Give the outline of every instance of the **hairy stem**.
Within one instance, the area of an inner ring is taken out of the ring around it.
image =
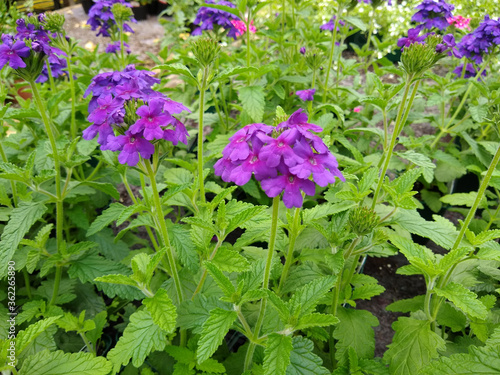
[[[205,94],[207,77],[208,73],[208,68],[205,67],[203,71],[203,76],[202,83],[200,89],[199,119],[198,134],[198,173],[199,187],[200,199],[202,203],[205,203],[204,179],[203,176],[203,124],[204,106]]]
[[[294,260],[293,255],[296,239],[298,236],[298,230],[300,223],[300,208],[296,208],[295,211],[291,230],[289,242],[288,252],[286,258],[285,264],[283,269],[278,288],[277,293],[279,295],[287,279],[290,267],[293,263]]]
[[[335,44],[337,36],[337,30],[340,18],[340,16],[342,12],[342,6],[343,5],[339,4],[335,20],[333,33],[332,35],[331,46],[328,63],[328,67],[326,73],[326,77],[324,86],[323,97],[323,104],[326,103],[327,94],[329,81],[330,72],[332,67]]]

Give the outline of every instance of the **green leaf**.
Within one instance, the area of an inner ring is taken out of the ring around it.
[[[378,319],[369,312],[364,310],[349,309],[342,307],[338,307],[337,313],[340,323],[336,325],[332,336],[338,341],[336,345],[336,357],[340,364],[346,364],[348,348],[352,347],[359,358],[371,359],[374,355],[375,345],[373,327],[380,325]]]
[[[280,297],[276,295],[273,291],[267,290],[268,299],[271,304],[276,310],[282,322],[286,324],[289,321],[290,313],[289,309],[287,305]]]
[[[230,77],[239,75],[245,73],[250,72],[254,72],[252,73],[258,72],[258,69],[254,67],[250,66],[251,67],[243,67],[239,66],[241,67],[235,67],[227,69],[219,73],[215,78],[215,80],[224,80],[230,78]]]
[[[171,333],[175,330],[176,326],[177,313],[176,308],[173,304],[167,293],[165,289],[159,289],[152,298],[144,298],[143,303],[149,312],[150,312],[153,322],[157,325],[164,331],[167,333]]]
[[[335,276],[328,276],[316,279],[298,290],[289,301],[290,310],[293,315],[304,314],[308,314],[314,311],[316,305],[319,301],[334,285],[336,278]]]
[[[16,353],[19,354],[33,341],[42,333],[46,330],[62,316],[60,314],[59,316],[51,317],[41,320],[35,323],[28,326],[25,330],[18,332],[16,339]]]
[[[167,220],[166,223],[171,245],[173,246],[180,260],[188,269],[194,273],[198,271],[199,267],[199,257],[194,244],[191,238],[190,231],[182,225],[178,224],[174,224]]]
[[[92,182],[87,181],[82,183],[84,184],[91,187],[95,189],[103,192],[109,195],[116,200],[120,200],[120,194],[114,185],[110,183],[106,183]]]
[[[197,81],[196,79],[191,72],[185,65],[179,63],[175,63],[173,64],[167,64],[156,66],[153,68],[156,69],[165,70],[169,72],[169,74],[176,74],[181,75],[186,78],[189,83],[194,86],[197,86]]]
[[[312,221],[331,215],[341,212],[345,211],[357,205],[356,203],[347,201],[342,202],[333,204],[329,203],[324,203],[316,206],[310,209],[303,209],[302,213],[303,217],[304,224],[310,223]]]
[[[130,317],[130,321],[115,347],[109,351],[107,357],[113,364],[114,371],[119,371],[122,365],[127,365],[132,358],[132,365],[138,368],[143,364],[146,357],[154,350],[162,350],[167,343],[166,334],[154,322],[149,312],[145,311],[135,311]]]
[[[250,264],[246,258],[241,255],[238,251],[230,249],[224,246],[219,248],[215,256],[211,262],[217,266],[221,271],[230,272],[242,272],[246,271],[250,269]]]
[[[10,261],[13,255],[24,236],[29,230],[33,224],[41,218],[48,208],[43,203],[35,202],[26,203],[22,202],[19,206],[15,208],[11,211],[10,220],[4,228],[1,236],[0,247],[0,278],[5,278],[9,260]]]
[[[367,30],[367,26],[366,25],[360,18],[352,16],[346,16],[345,15],[344,20],[348,22],[359,29],[363,32]]]
[[[94,280],[96,281],[115,284],[128,285],[137,287],[137,282],[131,279],[127,276],[119,274],[108,274],[110,275],[106,275],[99,277],[98,277]]]
[[[313,353],[314,345],[312,341],[304,337],[296,336],[292,340],[293,348],[290,354],[290,363],[286,371],[286,375],[330,375],[330,372],[326,368],[322,366],[322,361],[320,357]]]
[[[494,375],[500,373],[500,358],[498,346],[490,347],[480,347],[470,346],[468,349],[470,354],[454,354],[449,357],[442,356],[437,360],[433,362],[423,369],[419,374],[426,375]]]
[[[420,269],[424,273],[426,273],[432,276],[436,276],[440,273],[440,269],[435,265],[435,256],[433,252],[429,249],[427,247],[416,244],[411,240],[394,234],[390,236],[390,240],[401,252],[408,260],[412,265]]]
[[[334,325],[338,323],[339,319],[333,315],[327,314],[316,313],[312,313],[303,316],[299,319],[298,323],[295,327],[295,330],[302,330],[306,328],[315,327],[322,327]]]
[[[430,239],[439,245],[447,249],[450,249],[455,241],[458,235],[456,228],[449,222],[441,221],[427,221],[420,216],[416,211],[410,210],[401,210],[403,209],[397,211],[394,216],[394,220],[397,224],[411,233],[419,235]],[[439,217],[434,214],[434,218]]]
[[[477,295],[460,284],[454,283],[450,283],[443,289],[435,288],[434,290],[436,294],[449,300],[458,308],[471,317],[482,319],[486,319],[488,312],[483,303],[477,299]]]
[[[110,224],[114,221],[118,219],[122,212],[126,210],[127,207],[119,203],[112,203],[108,209],[107,209],[99,216],[93,221],[86,234],[87,238],[88,237],[100,231]]]
[[[47,350],[43,350],[28,358],[24,361],[21,369],[19,375],[106,375],[110,373],[112,366],[104,357],[96,357],[90,353],[65,353],[60,350],[53,352]]]
[[[254,206],[245,209],[238,213],[233,217],[229,221],[228,227],[225,232],[227,234],[239,227],[241,227],[247,222],[263,211],[266,208],[263,206]]]
[[[198,363],[202,363],[213,355],[222,342],[222,341],[237,317],[237,313],[234,311],[229,311],[219,308],[210,311],[210,315],[203,325],[203,329],[198,344],[197,357]]]
[[[266,344],[264,362],[263,366],[264,370],[264,375],[285,375],[287,368],[290,363],[290,355],[293,348],[291,337],[275,333],[271,333],[268,337]]]
[[[426,182],[431,183],[434,178],[434,170],[436,166],[429,157],[411,150],[407,150],[409,151],[395,153],[399,156],[409,161],[418,166],[422,167],[423,171],[423,175]]]
[[[262,86],[249,86],[245,87],[241,87],[239,90],[239,98],[242,104],[243,108],[249,115],[253,121],[258,123],[262,121],[264,113],[265,99],[265,95]]]
[[[228,277],[224,275],[222,271],[214,264],[210,262],[205,262],[204,265],[208,272],[212,277],[223,292],[227,297],[231,297],[234,292],[236,291],[234,286],[231,282]]]
[[[464,175],[468,171],[457,158],[440,150],[439,150],[434,153],[434,158],[437,160],[435,172],[434,170],[436,180],[440,182],[450,182]]]
[[[471,192],[467,193],[461,193],[449,194],[442,197],[439,199],[444,203],[449,204],[455,206],[463,206],[472,207],[477,196],[477,192]],[[486,197],[484,196],[480,203],[480,207],[486,207],[487,201]]]
[[[196,368],[201,371],[209,373],[225,373],[226,371],[224,365],[216,361],[215,359],[210,358],[205,361],[199,364],[196,364]]]
[[[358,286],[354,288],[352,295],[350,299],[355,300],[359,299],[368,300],[375,296],[377,296],[381,294],[385,291],[384,287],[378,284],[368,284],[366,285]]]
[[[416,374],[434,358],[438,357],[438,350],[445,350],[445,341],[437,334],[430,330],[430,323],[426,320],[418,320],[406,317],[400,317],[392,326],[395,331],[395,334],[392,343],[388,345],[389,349],[384,353],[384,360],[389,363],[390,374],[412,375]]]

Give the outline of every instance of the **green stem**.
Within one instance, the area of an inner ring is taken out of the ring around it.
[[[56,268],[54,283],[53,292],[49,305],[50,306],[54,305],[57,299],[60,284],[62,273],[62,266],[57,265]]]
[[[49,82],[52,93],[55,93],[56,91],[54,80],[51,69],[50,64],[48,60],[47,58],[46,62],[47,74],[49,78]]]
[[[286,258],[285,264],[283,269],[278,288],[277,293],[279,295],[283,287],[288,276],[289,271],[290,267],[294,261],[293,253],[295,246],[296,239],[298,236],[298,230],[300,223],[300,208],[296,208],[295,211],[290,235],[288,251]]]
[[[55,184],[57,201],[56,202],[56,240],[58,253],[60,252],[62,247],[64,218],[62,193],[61,188],[61,172],[59,158],[54,134],[38,90],[35,81],[29,81],[31,89],[44,124],[45,130],[48,136],[52,151],[54,163],[54,168],[56,173],[55,178]],[[53,295],[49,305],[51,305],[55,302],[58,292],[62,269],[59,265],[56,269],[56,276],[54,286]]]
[[[384,135],[384,143],[383,147],[384,151],[387,149],[388,137],[388,130],[387,117],[387,113],[385,109],[382,111],[383,117]]]
[[[394,130],[388,150],[386,150],[385,154],[384,163],[375,192],[373,198],[372,209],[374,209],[377,203],[377,199],[381,189],[388,167],[397,139],[399,135],[399,130],[401,119],[403,115],[404,110],[406,106],[406,101],[410,88],[412,82],[413,76],[407,77],[407,82],[405,86],[405,90],[403,96],[399,109],[396,120]],[[408,102],[408,113],[411,106],[412,102]]]
[[[174,282],[177,293],[179,303],[181,303],[184,299],[181,282],[178,273],[174,255],[172,249],[170,242],[164,215],[155,178],[155,174],[153,170],[150,162],[148,159],[144,159],[144,161],[150,182],[153,194],[153,204],[154,214],[156,218],[157,225],[160,230],[160,234],[164,245],[166,248],[167,257]]]
[[[12,196],[14,205],[14,207],[17,207],[18,204],[17,191],[15,183],[15,181],[11,180],[10,181],[11,188],[12,192]],[[7,163],[8,161],[7,157],[4,151],[2,143],[0,143],[0,154],[3,162]]]
[[[339,1],[339,6],[337,12],[336,18],[335,19],[334,28],[332,36],[331,47],[330,51],[328,64],[328,68],[326,72],[326,78],[324,86],[323,99],[323,104],[325,104],[326,103],[327,93],[329,81],[330,72],[332,67],[335,44],[337,36],[337,30],[340,18],[340,16],[342,12],[342,6]]]
[[[103,161],[104,160],[100,159],[97,165],[93,170],[91,174],[84,180],[89,181],[97,174],[97,173],[99,169],[100,169],[103,164]]]
[[[68,53],[67,53],[66,57],[67,67],[69,80],[70,84],[71,98],[71,125],[70,130],[71,138],[74,139],[76,138],[77,129],[76,128],[76,100],[75,87],[72,70],[72,65],[71,60]]]
[[[84,332],[83,331],[80,335],[85,344],[88,351],[95,354],[95,351],[90,342],[87,338]]]
[[[500,144],[494,156],[482,181],[473,204],[466,217],[463,223],[460,231],[456,239],[450,252],[455,251],[459,246],[471,221],[474,217],[481,201],[483,198],[493,173],[500,159]],[[456,264],[450,268],[446,274],[442,276],[437,284],[439,288],[445,287],[456,267]],[[440,298],[436,304],[432,316],[436,316],[443,298]]]
[[[192,296],[192,300],[196,294],[200,292],[203,286],[206,279],[208,273],[207,269],[205,269],[199,282]],[[218,241],[208,260],[212,260],[215,256],[216,255],[219,248],[222,244],[223,240],[223,236],[218,236]]]
[[[280,197],[278,196],[273,199],[273,205],[271,229],[270,238],[263,280],[263,289],[268,289],[271,271],[272,259],[274,252],[277,230]],[[253,336],[254,341],[258,338],[264,319],[267,301],[265,297],[261,303],[258,317]],[[253,356],[256,346],[255,342],[250,342],[245,359],[244,368],[245,372],[251,368],[253,360]]]
[[[124,46],[123,33],[123,25],[118,25],[119,30],[120,42],[120,58],[121,66],[122,70],[125,69],[126,64],[125,63]]]
[[[199,120],[198,133],[198,171],[199,189],[201,202],[205,203],[204,179],[203,176],[203,127],[204,105],[205,95],[207,75],[207,67],[205,67],[203,71],[203,75],[202,84],[200,88]]]
[[[443,135],[443,134],[447,133],[449,126],[451,125],[462,109],[471,90],[474,85],[469,81],[468,87],[462,99],[454,113],[452,117],[448,122],[444,128],[440,130],[440,132],[431,145],[432,150],[438,143]],[[476,75],[473,79],[475,82],[480,77],[482,73],[485,69],[492,55],[493,54],[489,54],[487,61],[483,65],[480,71]],[[467,63],[464,63],[464,67],[465,65]]]
[[[223,125],[224,129],[224,133],[228,132],[227,131],[227,125],[224,121],[218,104],[217,95],[215,90],[212,85],[210,88],[210,93],[211,91],[214,102],[214,105],[219,118],[220,123]]]

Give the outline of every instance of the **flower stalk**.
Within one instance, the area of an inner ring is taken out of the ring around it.
[[[334,27],[332,36],[330,54],[329,53],[328,67],[326,73],[323,95],[323,104],[327,103],[326,102],[329,80],[330,72],[332,67],[335,44],[337,37],[337,31],[340,19],[340,15],[342,14],[342,5],[340,2],[338,8],[337,12],[337,16],[335,18]]]

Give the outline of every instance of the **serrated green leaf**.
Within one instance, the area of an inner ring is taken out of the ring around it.
[[[165,289],[158,289],[153,297],[144,299],[143,302],[149,312],[150,312],[153,322],[157,325],[164,331],[167,333],[171,333],[175,330],[176,326],[177,313],[176,308],[173,304],[167,293]]]
[[[224,80],[230,78],[230,77],[239,75],[244,73],[251,72],[256,72],[259,70],[256,68],[251,66],[249,67],[243,67],[239,66],[241,67],[235,67],[227,69],[219,73],[214,79],[217,80]]]
[[[235,293],[236,289],[227,276],[225,276],[221,270],[212,262],[205,262],[204,265],[207,270],[212,277],[223,292],[227,297],[231,297],[233,293]]]
[[[53,352],[46,350],[38,352],[34,355],[29,357],[23,362],[19,375],[106,375],[112,370],[112,364],[102,357],[96,357],[90,353],[65,353],[60,350]]]
[[[337,315],[340,321],[335,327],[333,333],[333,337],[337,340],[335,356],[341,365],[346,363],[349,346],[353,348],[359,358],[373,358],[375,349],[374,332],[373,327],[380,325],[378,319],[369,312],[364,310],[348,309],[338,306]]]
[[[95,278],[95,282],[96,281],[115,284],[128,285],[137,287],[137,282],[131,279],[127,276],[119,274],[108,274],[110,275],[106,275],[99,277]]]
[[[264,375],[285,375],[287,368],[290,363],[290,354],[293,348],[292,337],[279,334],[273,333],[268,336],[266,344],[263,368],[264,370]]]
[[[107,209],[99,216],[94,220],[89,228],[86,233],[87,237],[97,233],[117,219],[121,214],[127,207],[119,203],[112,203],[108,209]]]
[[[470,192],[468,193],[460,193],[450,194],[443,196],[440,200],[444,203],[449,204],[455,206],[464,206],[471,207],[474,203],[477,196],[477,192]],[[481,207],[485,207],[487,200],[485,196],[484,196],[480,203]]]
[[[149,312],[145,311],[136,311],[130,317],[130,321],[115,347],[109,351],[107,357],[113,364],[114,371],[119,371],[122,365],[127,365],[132,358],[132,365],[138,368],[143,364],[146,357],[154,350],[162,350],[167,343],[166,334],[154,322]]]
[[[116,200],[120,200],[120,194],[114,185],[110,183],[103,183],[86,181],[82,183],[84,184],[91,187],[95,189],[103,192],[109,195]]]
[[[43,203],[35,202],[26,203],[22,202],[19,206],[15,208],[11,211],[10,220],[4,228],[1,236],[0,247],[0,278],[6,277],[7,266],[22,239],[36,221],[40,219],[46,211],[47,207]]]
[[[204,372],[213,374],[214,373],[225,373],[226,371],[225,366],[214,359],[210,358],[205,361],[199,364],[196,364],[196,368],[200,371],[204,371]]]
[[[436,294],[449,300],[456,306],[470,316],[480,319],[486,319],[488,312],[483,303],[477,299],[477,295],[460,284],[454,283],[450,283],[443,288],[435,288],[434,290]]]
[[[431,363],[420,372],[423,375],[494,375],[500,373],[500,357],[498,347],[480,347],[470,346],[468,349],[470,354],[454,354],[449,357],[442,356],[437,360]]]
[[[302,330],[306,328],[315,327],[324,327],[334,325],[338,323],[339,319],[333,315],[327,314],[316,313],[312,313],[303,316],[299,319],[298,323],[295,327],[295,330]]]
[[[384,287],[378,284],[367,284],[369,285],[364,285],[354,288],[352,295],[350,299],[355,300],[360,299],[364,300],[368,300],[375,296],[377,296],[381,294],[385,291]]]
[[[396,333],[392,341],[384,355],[384,360],[389,363],[390,374],[413,375],[417,373],[433,359],[438,356],[438,350],[444,350],[445,346],[445,341],[437,334],[430,330],[430,323],[426,320],[424,321],[406,317],[400,317],[392,326]]]
[[[425,180],[429,183],[433,182],[434,176],[434,170],[436,166],[429,157],[411,150],[407,150],[409,151],[395,153],[399,156],[407,160],[420,167],[424,170],[422,172]]]
[[[179,63],[175,63],[173,64],[165,64],[157,66],[154,67],[154,69],[166,70],[167,71],[171,74],[177,74],[181,75],[186,78],[189,83],[194,86],[197,86],[197,81],[196,79],[191,72],[185,65]]]
[[[323,367],[321,358],[313,352],[314,345],[312,341],[304,337],[296,336],[292,340],[293,349],[290,354],[290,363],[287,368],[286,373],[288,375],[330,375],[330,371]]]
[[[239,227],[243,227],[246,223],[252,219],[260,213],[266,208],[262,206],[254,206],[245,209],[238,213],[230,219],[227,227],[225,233],[228,234],[235,230],[235,229]],[[228,214],[229,212],[229,206],[228,208]]]
[[[433,252],[425,246],[419,245],[415,243],[411,240],[394,234],[390,236],[390,240],[400,251],[408,260],[412,265],[420,269],[424,273],[434,276],[438,275],[442,271],[435,264],[435,256]]]
[[[326,204],[326,203],[318,205],[310,209],[305,209],[302,211],[303,219],[304,223],[306,224],[318,219],[341,212],[345,211],[357,205],[356,203],[347,201],[342,202],[333,204]]]
[[[238,251],[234,250],[228,248],[223,246],[224,247],[219,248],[215,256],[211,262],[217,266],[221,271],[230,272],[241,272],[246,271],[250,268],[250,264],[246,258],[241,255]]]
[[[58,316],[50,317],[39,321],[35,323],[28,326],[25,330],[18,332],[16,339],[16,352],[18,355],[33,341],[43,332],[49,328],[53,324],[62,316]]]
[[[272,306],[274,307],[283,323],[288,323],[290,312],[289,308],[287,305],[280,297],[276,295],[273,291],[267,290],[268,299]]]
[[[220,345],[222,341],[237,317],[237,313],[234,311],[229,311],[219,308],[210,311],[210,315],[203,325],[203,329],[198,343],[197,358],[199,364],[210,358]]]
[[[240,100],[242,104],[244,110],[249,114],[253,121],[258,123],[262,122],[263,117],[264,113],[265,99],[265,95],[262,86],[248,86],[246,87],[241,87],[238,91]]]
[[[199,268],[199,257],[194,244],[191,237],[190,231],[182,225],[178,224],[172,224],[168,219],[166,223],[171,245],[173,246],[182,264],[188,268],[192,272],[197,272]]]
[[[335,276],[328,276],[319,278],[298,289],[289,302],[290,310],[293,315],[306,314],[313,312],[318,302],[334,285],[336,278]]]

